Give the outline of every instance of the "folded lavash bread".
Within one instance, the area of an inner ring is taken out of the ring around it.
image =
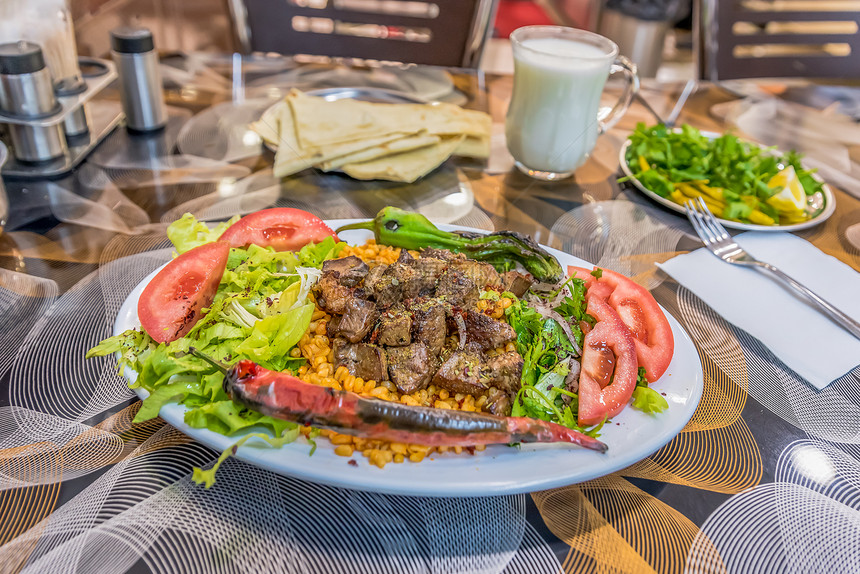
[[[411,183],[432,171],[450,157],[456,147],[461,143],[465,135],[443,137],[440,143],[393,155],[365,162],[343,165],[342,171],[355,179],[366,180],[376,179]]]
[[[251,128],[265,140],[271,142],[277,133],[274,173],[275,177],[285,177],[310,167],[331,170],[339,169],[358,179],[382,179],[400,181],[413,181],[433,170],[452,154],[486,158],[489,154],[491,120],[487,114],[448,104],[381,104],[348,99],[331,101],[292,90],[283,102],[271,107]]]

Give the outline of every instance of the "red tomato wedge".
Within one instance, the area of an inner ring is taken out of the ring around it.
[[[597,325],[584,337],[582,365],[579,382],[579,400],[578,423],[583,426],[588,426],[601,423],[604,419],[613,417],[623,410],[631,397],[636,385],[638,365],[632,337],[629,330],[608,303],[599,296],[588,296],[587,312],[598,320]]]
[[[296,251],[310,242],[319,242],[330,236],[337,238],[333,230],[320,219],[312,214],[302,210],[290,208],[271,208],[247,215],[232,225],[220,236],[219,240],[228,243],[230,247],[245,248],[252,244],[264,247],[272,247],[277,251]]]
[[[156,342],[165,343],[173,341],[187,334],[202,316],[202,309],[211,305],[226,267],[230,246],[222,241],[202,245],[181,254],[163,268],[145,287],[138,301],[138,314],[142,327]]]
[[[588,293],[604,298],[620,317],[623,322],[631,331],[639,365],[645,368],[647,381],[653,382],[661,377],[671,362],[674,351],[674,338],[671,327],[664,313],[649,291],[623,275],[603,268],[600,280],[594,280],[589,270],[570,266],[567,271],[572,275],[586,280]],[[590,285],[587,276],[592,280]]]

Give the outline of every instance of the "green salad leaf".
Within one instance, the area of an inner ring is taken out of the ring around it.
[[[638,370],[636,386],[632,396],[632,407],[652,415],[665,411],[668,407],[668,401],[656,391],[650,388],[645,375],[646,371],[644,367],[639,367]]]
[[[190,332],[176,341],[158,344],[141,329],[133,329],[104,340],[87,352],[87,357],[119,354],[118,366],[121,371],[128,367],[138,375],[130,386],[142,388],[149,392],[134,420],[140,422],[156,417],[165,403],[178,402],[186,406],[185,423],[194,428],[206,428],[221,434],[231,435],[255,428],[267,431],[280,442],[294,436],[295,424],[265,416],[234,403],[223,390],[223,374],[206,361],[188,353],[191,346],[216,361],[228,366],[244,359],[251,360],[270,370],[295,372],[305,361],[289,354],[308,329],[315,306],[307,296],[324,260],[337,257],[344,245],[330,237],[318,243],[305,246],[298,252],[280,252],[252,245],[247,249],[231,249],[226,268],[213,302]],[[168,235],[179,254],[218,238],[230,222],[211,228],[187,214],[168,227]]]
[[[578,407],[578,395],[568,390],[565,384],[570,368],[569,358],[578,358],[576,349],[556,320],[551,318],[544,318],[524,300],[518,300],[505,310],[506,318],[517,334],[517,349],[524,359],[520,389],[512,404],[512,416],[526,416],[560,424],[596,438],[602,425],[585,429],[577,424]],[[580,281],[583,295],[584,282]]]
[[[167,229],[167,235],[179,254],[183,253],[203,244],[212,242],[217,240],[229,226],[239,220],[239,214],[229,220],[221,223],[210,229],[205,222],[199,221],[190,213],[186,213],[180,219],[173,222]]]

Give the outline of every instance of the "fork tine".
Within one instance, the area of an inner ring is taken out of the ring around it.
[[[695,201],[696,201],[697,212],[701,214],[702,219],[702,223],[707,229],[712,241],[719,241],[729,236],[724,228],[719,224],[711,211],[705,203],[705,200],[698,196]]]
[[[711,242],[710,232],[705,228],[704,223],[695,203],[691,200],[688,200],[685,205],[687,215],[696,233],[706,246],[710,244]]]
[[[697,197],[696,201],[700,210],[705,224],[714,241],[718,241],[728,239],[729,236],[725,229],[716,219],[707,206],[702,197]]]

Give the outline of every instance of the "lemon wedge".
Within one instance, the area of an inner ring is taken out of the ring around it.
[[[767,203],[783,213],[790,214],[796,214],[805,210],[806,206],[806,194],[797,176],[793,166],[789,166],[775,175],[768,183],[769,188],[777,188],[781,190],[766,200]]]

